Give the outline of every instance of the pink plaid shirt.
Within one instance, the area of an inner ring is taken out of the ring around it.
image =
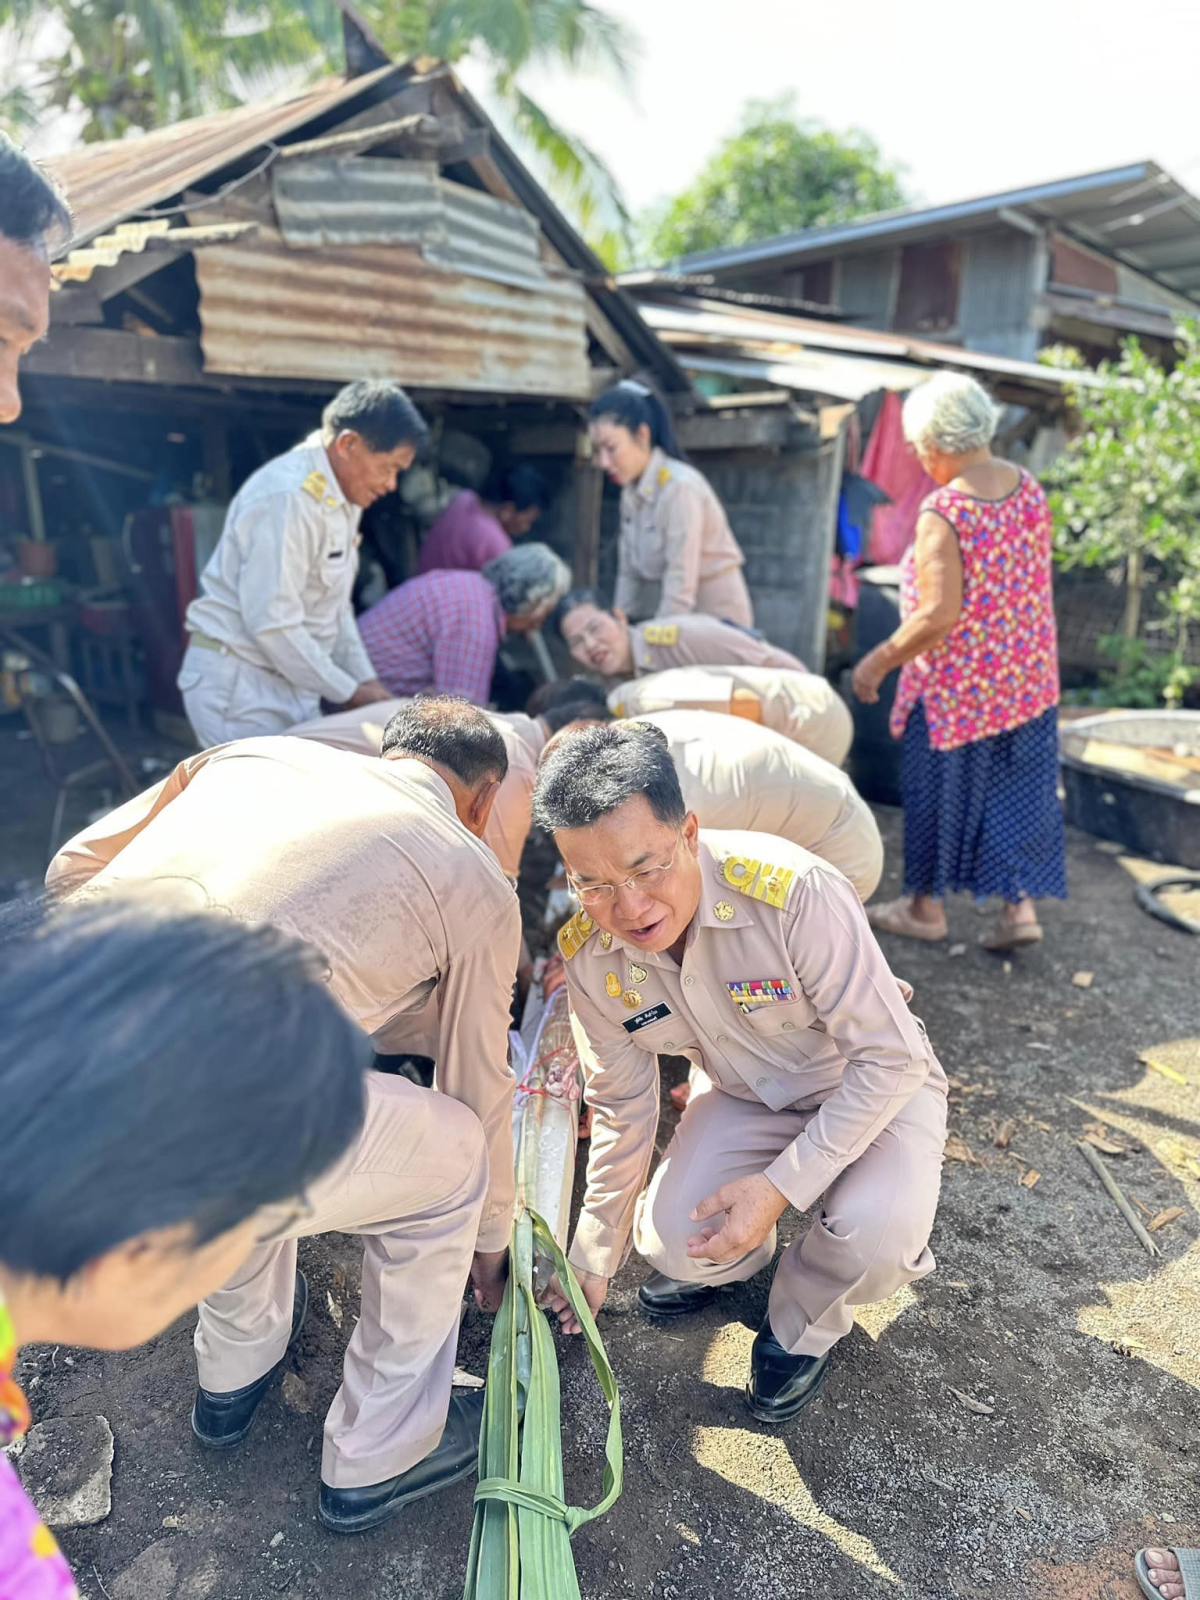
[[[358,619],[360,634],[377,676],[394,697],[432,690],[462,696],[481,706],[487,704],[499,646],[506,633],[505,619],[492,585],[477,571],[436,570],[400,584]]]

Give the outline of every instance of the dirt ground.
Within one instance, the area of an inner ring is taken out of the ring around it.
[[[588,1600],[864,1597],[1134,1600],[1131,1553],[1144,1543],[1200,1543],[1200,944],[1146,917],[1132,900],[1137,867],[1078,833],[1069,838],[1071,901],[1045,909],[1046,943],[1007,962],[974,949],[982,921],[966,901],[951,907],[951,945],[887,947],[956,1086],[951,1103],[952,1152],[934,1233],[937,1273],[883,1305],[867,1308],[836,1353],[823,1393],[796,1423],[775,1432],[752,1421],[741,1403],[750,1345],[765,1306],[766,1276],[728,1291],[696,1318],[658,1327],[639,1315],[634,1294],[645,1269],[634,1259],[617,1279],[600,1323],[621,1388],[626,1488],[616,1511],[574,1538],[581,1588]],[[321,1425],[355,1308],[359,1254],[353,1240],[333,1236],[300,1246],[313,1304],[291,1380],[264,1402],[254,1434],[227,1460],[199,1452],[187,1428],[194,1380],[188,1320],[130,1355],[26,1351],[21,1372],[38,1418],[105,1415],[116,1438],[111,1515],[62,1539],[88,1600],[308,1600],[345,1595],[451,1600],[460,1594],[471,1519],[471,1485],[457,1486],[371,1536],[339,1541],[315,1519]],[[0,726],[0,880],[34,876],[39,868],[52,797],[10,722]],[[582,1347],[560,1339],[568,1499],[590,1504],[599,1494],[604,1411]],[[1154,1233],[1164,1259],[1149,1258],[1073,1145],[1088,1122],[1102,1122],[1126,1153],[1102,1158],[1149,1216],[1178,1205],[1183,1214]],[[482,1374],[490,1322],[472,1308],[465,1316],[459,1360]],[[899,814],[882,812],[890,860],[883,892],[899,889]],[[1175,1078],[1138,1060],[1148,1050]],[[808,1225],[785,1217],[785,1239]]]

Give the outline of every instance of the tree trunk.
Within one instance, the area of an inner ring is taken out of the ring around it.
[[[1122,628],[1124,639],[1133,640],[1137,638],[1140,624],[1143,582],[1144,578],[1144,556],[1142,550],[1129,551],[1127,558],[1125,607]]]

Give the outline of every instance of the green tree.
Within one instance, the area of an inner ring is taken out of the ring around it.
[[[111,139],[252,98],[289,70],[309,76],[342,68],[342,9],[337,0],[0,0],[0,29],[6,25],[18,59],[37,37],[58,37],[24,77],[0,85],[0,126],[18,134],[28,131],[45,112],[56,109],[84,114],[84,140]],[[483,59],[489,69],[491,106],[529,152],[551,190],[577,216],[591,243],[611,260],[628,232],[629,218],[615,181],[597,153],[554,121],[520,86],[523,72],[550,64],[575,72],[602,70],[627,80],[635,42],[622,24],[588,0],[360,0],[358,11],[397,60],[421,54],[454,63],[470,54]]]
[[[1177,704],[1197,674],[1185,661],[1190,630],[1200,621],[1200,323],[1192,321],[1179,327],[1177,363],[1169,370],[1155,362],[1133,337],[1123,342],[1118,360],[1103,362],[1093,373],[1085,369],[1076,351],[1059,348],[1042,353],[1051,364],[1077,369],[1080,379],[1068,392],[1080,425],[1067,450],[1048,475],[1056,524],[1056,556],[1061,567],[1100,567],[1124,578],[1125,608],[1121,635],[1114,645],[1120,676],[1144,678],[1151,668],[1168,704]],[[1166,637],[1161,648],[1149,650],[1139,637],[1145,593],[1152,588],[1160,593],[1166,618],[1154,626]]]
[[[905,198],[897,172],[884,164],[876,143],[859,130],[838,133],[799,117],[794,95],[767,101],[753,101],[746,105],[739,130],[724,142],[693,183],[676,198],[650,212],[641,222],[641,256],[659,262],[726,246],[734,246],[809,227],[829,225],[903,204]]]

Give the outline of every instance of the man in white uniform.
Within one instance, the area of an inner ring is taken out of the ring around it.
[[[349,709],[386,698],[359,636],[351,600],[358,562],[359,524],[363,509],[395,488],[398,474],[411,465],[428,429],[400,385],[387,379],[351,383],[325,408],[322,429],[251,475],[229,506],[222,536],[201,578],[199,595],[188,608],[186,626],[191,639],[177,680],[192,727],[202,748],[241,738],[281,732],[319,713],[321,699]]]

